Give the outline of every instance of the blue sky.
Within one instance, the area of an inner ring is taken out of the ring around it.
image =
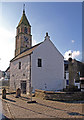
[[[36,44],[44,40],[44,39],[46,32],[48,32],[51,40],[62,54],[64,56],[67,58],[69,52],[72,51],[72,57],[78,60],[80,60],[82,59],[81,55],[82,57],[82,2],[38,2],[25,2],[25,12],[28,19],[32,27],[32,34],[33,44]],[[9,65],[9,61],[14,57],[15,43],[16,28],[19,22],[22,15],[23,9],[23,2],[4,2],[0,5],[2,9],[2,13],[0,16],[1,19],[0,20],[1,35],[0,44],[0,59],[1,57],[0,64],[0,68],[1,70],[5,70],[8,66]]]

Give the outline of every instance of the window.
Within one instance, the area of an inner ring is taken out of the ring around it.
[[[21,62],[19,62],[19,69],[21,69]]]
[[[38,61],[38,67],[42,67],[42,59],[39,58]]]
[[[24,31],[24,33],[28,34],[27,33],[27,28],[25,26]]]
[[[19,35],[18,34],[17,39],[19,39]]]
[[[31,28],[28,29],[29,34],[31,34]]]
[[[66,80],[66,85],[69,85],[69,80]]]

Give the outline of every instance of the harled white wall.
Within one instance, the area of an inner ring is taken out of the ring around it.
[[[31,78],[33,90],[37,89],[48,90],[59,90],[63,89],[64,73],[64,61],[63,57],[60,53],[55,47],[50,40],[46,39],[48,40],[46,40],[42,43],[33,51],[32,58],[32,63],[31,74]],[[37,62],[38,62],[38,58],[41,58],[42,60],[42,67],[38,67]],[[47,88],[44,87],[46,86]]]

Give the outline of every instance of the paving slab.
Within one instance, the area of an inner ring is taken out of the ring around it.
[[[11,95],[7,95],[7,98],[2,100],[3,111],[2,111],[5,117],[6,116],[8,118],[14,118],[12,119],[19,118],[17,119],[22,118],[47,118],[45,119],[50,118],[73,118],[75,120],[75,118],[81,119],[82,118],[83,120],[84,116],[83,109],[84,103],[69,103],[54,101],[47,100],[43,100],[40,98],[33,97],[33,101],[34,100],[38,103],[28,103],[26,102],[30,100],[29,99],[27,95],[23,95],[22,97],[17,98],[16,99],[14,94],[9,94]],[[0,97],[1,99],[1,95]]]

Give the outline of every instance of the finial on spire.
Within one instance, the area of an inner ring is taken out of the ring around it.
[[[25,4],[23,4],[23,12],[25,15]]]

